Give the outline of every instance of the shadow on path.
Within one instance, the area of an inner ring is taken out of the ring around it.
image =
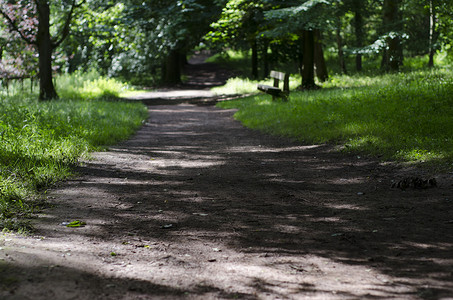
[[[130,140],[103,153],[96,153],[93,160],[80,167],[80,178],[67,182],[53,192],[50,200],[56,205],[37,221],[39,235],[32,240],[5,237],[0,243],[0,280],[12,284],[4,287],[0,298],[19,299],[29,289],[38,287],[41,292],[32,299],[44,299],[43,295],[58,292],[62,299],[70,299],[78,287],[93,299],[201,298],[206,299],[298,299],[302,298],[335,299],[372,299],[381,298],[436,299],[453,297],[453,273],[452,176],[438,177],[439,187],[434,189],[402,191],[390,188],[391,180],[407,175],[403,169],[362,158],[335,153],[329,145],[303,146],[289,140],[267,136],[244,128],[232,118],[233,111],[188,104],[149,107],[150,118],[143,128]],[[65,228],[58,223],[78,218],[85,220],[88,225],[83,228]],[[8,275],[6,266],[14,266],[14,274]],[[33,255],[34,259],[20,259]]]

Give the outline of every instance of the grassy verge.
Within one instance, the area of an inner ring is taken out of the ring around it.
[[[410,162],[428,162],[440,167],[449,169],[453,168],[453,72],[445,68],[432,71],[416,71],[407,73],[375,76],[336,76],[330,79],[321,90],[306,92],[292,92],[289,103],[272,102],[269,95],[262,94],[234,101],[218,104],[224,108],[240,108],[235,117],[248,127],[262,130],[273,134],[287,136],[308,143],[335,143],[350,151],[368,154],[388,159]]]
[[[26,218],[32,212],[39,193],[57,181],[65,179],[72,174],[72,168],[79,158],[89,152],[117,142],[130,136],[142,123],[148,114],[144,105],[102,100],[116,95],[124,87],[119,83],[100,78],[71,78],[66,76],[58,79],[57,83],[58,91],[63,98],[57,101],[41,102],[36,100],[36,95],[27,94],[28,90],[12,87],[8,95],[0,94],[0,228],[17,230],[27,228]]]

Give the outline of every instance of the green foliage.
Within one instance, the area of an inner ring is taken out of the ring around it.
[[[326,24],[332,19],[331,15],[332,1],[322,0],[308,0],[300,2],[288,7],[278,9],[270,10],[265,13],[266,18],[274,22],[280,22],[280,24],[271,30],[265,33],[266,35],[273,36],[281,36],[290,33],[294,33],[301,30],[325,29]]]
[[[273,85],[273,79],[259,80],[261,81],[255,80],[251,80],[247,78],[241,78],[237,77],[235,78],[230,78],[224,86],[216,87],[211,89],[214,93],[219,94],[252,94],[261,93],[257,89],[257,84]],[[290,76],[290,89],[294,89],[298,87],[300,83],[300,76]]]
[[[74,21],[77,32],[68,39],[64,45],[64,51],[69,58],[67,67],[69,71],[78,70],[86,70],[90,67],[96,68],[100,73],[123,78],[144,85],[154,84],[159,81],[163,63],[171,51],[176,50],[184,54],[199,44],[200,37],[208,31],[208,26],[220,12],[223,0],[211,1],[206,0],[164,1],[153,0],[145,1],[138,1],[130,0],[121,2],[101,1],[85,1],[85,13]]]
[[[442,167],[451,168],[453,163],[453,102],[451,96],[453,92],[453,74],[449,69],[430,71],[415,71],[408,73],[364,77],[336,76],[326,83],[323,90],[307,92],[292,92],[288,103],[277,101],[273,103],[268,95],[253,96],[239,100],[218,104],[224,108],[240,108],[235,117],[249,127],[259,129],[274,134],[286,136],[308,143],[336,143],[343,146],[345,150],[360,153],[365,153],[386,159],[393,159],[411,162],[430,162]]]
[[[64,91],[65,84],[77,83],[79,79],[66,77],[57,82],[62,94],[75,95],[74,100],[64,99],[56,101],[38,102],[35,96],[28,96],[26,91],[9,96],[1,95],[0,109],[0,228],[17,229],[24,226],[22,218],[32,212],[34,205],[33,199],[37,199],[38,192],[60,180],[64,179],[72,174],[72,168],[79,158],[89,152],[124,139],[131,135],[142,123],[147,116],[146,108],[140,104],[117,102],[85,98],[81,100],[83,96],[95,94],[104,96],[112,91],[102,91],[102,86],[94,86],[94,82],[103,83],[102,78],[90,83],[91,87],[102,92],[89,92],[86,85],[79,86],[80,92],[76,86],[71,86],[71,92]]]
[[[124,91],[128,89],[127,85],[115,79],[100,76],[97,71],[93,70],[85,73],[78,71],[72,74],[63,74],[58,77],[58,84],[57,89],[60,85],[62,88],[58,91],[60,96],[65,99],[107,99],[118,98]]]

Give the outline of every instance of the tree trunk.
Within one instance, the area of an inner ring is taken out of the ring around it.
[[[251,65],[252,63],[252,78],[254,79],[258,79],[259,74],[258,73],[258,50],[257,41],[258,40],[254,39],[251,46],[252,50]]]
[[[328,78],[328,73],[327,68],[324,57],[322,46],[322,39],[320,30],[315,30],[314,33],[314,63],[316,67],[316,74],[319,80],[322,82],[326,81]]]
[[[384,66],[385,70],[398,71],[401,64],[402,66],[402,51],[400,39],[398,36],[389,36],[387,39],[388,50],[384,53],[383,57],[383,61],[382,65]],[[383,19],[385,32],[388,33],[398,31],[399,27],[399,10],[398,8],[399,4],[399,0],[384,0],[383,9]]]
[[[337,26],[336,33],[337,45],[338,51],[338,55],[339,63],[341,70],[343,74],[347,74],[347,70],[344,58],[343,45],[343,40],[341,35],[340,28],[341,27]]]
[[[269,74],[270,73],[269,64],[268,54],[269,42],[267,39],[265,39],[263,45],[262,59],[263,61],[263,78],[266,78]]]
[[[363,25],[363,21],[362,10],[363,0],[354,0],[353,5],[354,3],[354,14],[355,12],[354,21],[354,26],[356,38],[356,48],[358,48],[359,49],[363,47],[364,36]],[[356,69],[358,72],[362,71],[362,54],[358,53],[355,60],[356,64]]]
[[[165,62],[163,69],[163,73],[162,80],[163,78],[163,83],[169,85],[173,85],[180,84],[181,82],[181,56],[178,50],[171,50],[166,59]]]
[[[314,81],[314,35],[313,31],[304,30],[302,34],[303,36],[302,43],[303,41],[303,59],[302,76],[302,80],[301,89],[313,89],[317,87]]]
[[[39,100],[49,100],[58,98],[52,79],[52,54],[53,50],[50,32],[50,9],[47,1],[39,1],[38,9],[39,21],[37,39],[36,39],[39,56],[39,71],[40,89]]]
[[[429,11],[430,15],[429,38],[429,58],[428,67],[432,68],[434,65],[434,60],[435,50],[434,46],[435,42],[435,29],[436,21],[435,10],[433,0],[430,0],[429,3],[430,7]]]

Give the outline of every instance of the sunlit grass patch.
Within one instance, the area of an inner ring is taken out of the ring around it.
[[[308,143],[332,143],[341,145],[348,151],[366,153],[386,159],[393,159],[411,162],[432,162],[448,167],[453,163],[453,103],[453,79],[452,72],[446,68],[432,71],[416,71],[408,73],[379,75],[374,77],[346,76],[336,76],[324,85],[324,89],[304,92],[291,92],[290,102],[272,101],[268,95],[261,95],[219,104],[223,108],[240,108],[235,117],[247,126],[274,134],[286,136]]]
[[[211,91],[217,94],[257,94],[261,93],[257,88],[257,84],[273,85],[273,79],[256,80],[252,80],[247,78],[235,77],[236,78],[231,78],[227,80],[226,84],[222,86],[212,88]],[[300,76],[295,75],[290,77],[290,89],[295,89],[300,83]],[[280,84],[280,88],[283,88],[283,83],[281,80]]]
[[[57,89],[60,96],[65,99],[105,99],[118,98],[123,93],[129,89],[128,85],[121,82],[115,79],[100,76],[96,71],[91,71],[87,73],[76,72],[72,74],[62,74],[57,77]]]
[[[245,94],[254,93],[256,92],[256,88],[259,81],[252,80],[244,78],[229,78],[224,86],[222,86],[213,88],[210,90],[217,94]]]
[[[0,102],[0,228],[16,229],[24,227],[23,219],[33,211],[34,202],[39,192],[57,182],[66,178],[72,174],[73,167],[80,157],[91,151],[101,149],[106,146],[127,138],[138,128],[147,117],[147,109],[143,104],[114,101],[97,100],[98,96],[102,98],[113,94],[103,79],[96,79],[85,85],[74,83],[80,79],[68,77],[59,82],[59,94],[71,97],[52,101],[40,102],[36,100],[36,95],[27,95],[26,91],[8,96],[2,96]],[[69,86],[71,91],[65,95],[63,82]],[[94,92],[84,92],[89,90]]]

